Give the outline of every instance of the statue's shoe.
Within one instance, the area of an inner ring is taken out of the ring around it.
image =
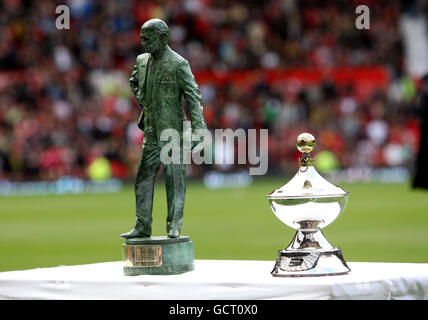
[[[137,238],[146,238],[151,236],[140,231],[135,228],[132,229],[132,230],[127,233],[122,234],[119,236],[126,239]]]
[[[175,227],[172,227],[168,232],[168,237],[171,238],[176,238],[180,237],[180,229]]]

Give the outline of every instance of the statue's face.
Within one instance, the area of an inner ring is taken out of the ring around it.
[[[144,48],[147,52],[152,54],[159,50],[162,45],[161,37],[155,32],[149,32],[149,30],[143,29],[141,29],[140,35],[141,43]]]

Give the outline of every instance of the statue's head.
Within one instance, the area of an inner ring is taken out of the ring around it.
[[[146,51],[152,54],[156,53],[160,49],[166,47],[168,43],[169,37],[169,29],[166,23],[160,19],[152,19],[147,21],[142,25],[140,33],[141,42],[144,47]]]

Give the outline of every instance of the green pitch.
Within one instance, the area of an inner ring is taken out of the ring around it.
[[[0,271],[92,263],[121,260],[121,245],[123,241],[118,235],[131,229],[135,218],[133,187],[127,187],[121,193],[22,197],[0,197]],[[196,259],[276,260],[277,251],[286,247],[294,235],[293,230],[281,223],[270,210],[265,195],[287,181],[283,180],[262,179],[254,182],[250,188],[240,189],[209,190],[200,182],[188,182],[184,224],[182,235],[190,235],[194,242]],[[428,191],[413,191],[407,184],[350,184],[341,186],[351,192],[347,208],[341,216],[323,231],[327,238],[332,244],[342,248],[347,261],[410,262],[428,262]],[[159,180],[156,184],[153,235],[165,235],[166,199],[163,181]]]

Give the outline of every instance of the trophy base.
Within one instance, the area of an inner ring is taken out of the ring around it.
[[[296,251],[288,250],[283,250],[279,251],[275,266],[271,273],[275,277],[303,277],[320,276],[341,275],[346,274],[351,271],[347,265],[343,256],[341,248],[334,248],[330,250],[300,250]]]
[[[145,275],[170,275],[179,274],[194,270],[194,250],[193,243],[188,236],[181,236],[177,238],[169,238],[164,235],[159,237],[141,238],[127,239],[122,248],[122,254],[124,266],[124,273],[126,276]]]

